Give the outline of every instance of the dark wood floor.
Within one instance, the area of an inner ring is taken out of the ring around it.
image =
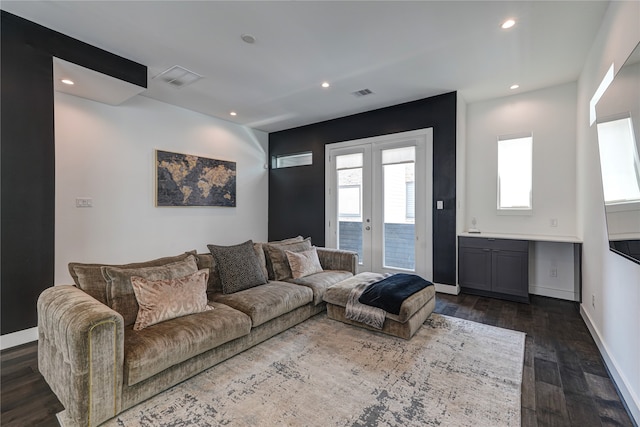
[[[634,426],[609,376],[597,348],[579,314],[577,304],[544,297],[533,296],[530,305],[462,294],[457,296],[438,294],[436,312],[505,328],[526,332],[525,357],[522,391],[522,426],[578,426],[582,427],[603,426]],[[61,411],[62,407],[38,372],[37,365],[37,347],[35,342],[4,351],[1,355],[1,368],[0,425],[5,426],[56,426],[55,413]]]
[[[633,426],[632,422],[605,367],[597,347],[579,313],[579,304],[545,297],[533,296],[529,305],[461,294],[457,296],[438,294],[436,312],[526,333],[524,366],[522,390],[522,426],[578,426],[582,427],[609,426]]]

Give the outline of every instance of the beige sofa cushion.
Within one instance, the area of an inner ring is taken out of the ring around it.
[[[313,290],[313,297],[314,305],[317,305],[323,302],[323,298],[326,291],[329,287],[341,281],[349,278],[353,276],[352,272],[335,270],[325,270],[321,272],[297,279],[286,279],[289,282],[308,287]]]
[[[113,265],[102,263],[79,263],[73,262],[68,265],[69,272],[77,286],[85,292],[105,305],[107,304],[107,282],[104,278],[101,269],[102,266],[109,266],[123,268],[142,268],[146,267],[159,266],[186,259],[190,253],[184,253],[176,256],[166,257],[156,259],[149,261],[119,265]]]
[[[138,276],[150,280],[161,280],[172,279],[189,275],[197,272],[198,268],[194,255],[189,255],[183,260],[155,267],[127,268],[110,267],[105,266],[101,268],[104,278],[107,283],[107,305],[119,313],[123,316],[125,326],[131,325],[135,323],[139,308],[131,282],[131,277]]]
[[[273,281],[266,284],[241,291],[231,294],[215,294],[212,296],[213,300],[227,305],[246,314],[251,318],[253,328],[281,315],[289,312],[297,308],[309,303],[313,300],[313,293],[310,288],[290,283]]]
[[[222,304],[210,303],[215,309],[201,313],[189,315],[153,325],[141,331],[134,331],[131,327],[125,328],[124,361],[124,382],[130,386],[146,379],[168,368],[232,340],[248,334],[251,327],[251,320],[247,315]]]

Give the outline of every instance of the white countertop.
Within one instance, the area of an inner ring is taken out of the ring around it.
[[[523,240],[534,241],[549,242],[572,243],[582,243],[582,240],[575,236],[540,235],[524,234],[512,234],[488,232],[482,232],[476,233],[463,232],[458,234],[458,236],[467,237],[492,238]]]

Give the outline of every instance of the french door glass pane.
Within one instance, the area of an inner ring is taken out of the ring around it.
[[[415,147],[406,147],[398,149],[383,150],[382,154],[383,168],[383,184],[384,218],[383,225],[384,229],[383,236],[383,267],[388,268],[406,269],[411,271],[415,270],[415,161]]]
[[[338,217],[339,221],[338,236],[338,248],[357,252],[359,257],[359,263],[362,264],[363,256],[363,232],[362,228],[363,220],[362,213],[363,157],[362,153],[337,156],[336,158],[338,189]]]

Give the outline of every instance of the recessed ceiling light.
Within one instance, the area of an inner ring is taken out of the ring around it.
[[[246,34],[246,33],[241,35],[241,39],[245,42],[249,44],[251,44],[255,43],[256,40],[254,36],[250,34]]]
[[[508,29],[514,26],[515,24],[515,20],[511,19],[508,19],[501,24],[501,28],[504,29]]]
[[[326,88],[330,87],[330,83],[326,82],[324,82],[320,85],[324,88]]]
[[[229,114],[232,116],[237,116],[237,113],[235,111],[231,111]]]
[[[63,79],[60,81],[64,84],[69,85],[74,85],[74,82],[72,80],[68,79]]]
[[[513,90],[518,89],[520,86],[518,84],[514,84],[510,86],[510,89]]]

